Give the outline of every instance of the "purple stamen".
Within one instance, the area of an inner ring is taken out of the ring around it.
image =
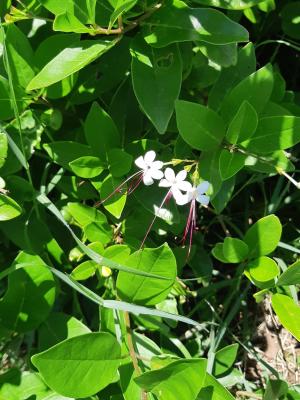
[[[108,200],[114,195],[117,193],[122,193],[122,189],[125,184],[132,179],[139,175],[141,175],[141,179],[139,182],[139,184],[143,177],[143,171],[139,171],[132,175],[123,182],[111,193],[104,199],[99,201],[95,203],[94,207],[98,207]]]

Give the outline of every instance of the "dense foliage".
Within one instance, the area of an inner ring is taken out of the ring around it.
[[[300,400],[299,372],[300,310],[297,297],[300,281],[300,230],[298,214],[300,195],[298,182],[300,129],[299,63],[300,39],[300,1],[246,0],[1,0],[0,7],[0,279],[0,345],[1,349],[0,400],[63,400],[70,399],[103,400],[227,400],[233,399]]]

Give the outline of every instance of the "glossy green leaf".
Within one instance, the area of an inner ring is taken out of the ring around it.
[[[85,33],[89,33],[92,35],[96,33],[96,30],[85,25],[71,12],[67,10],[65,13],[57,15],[55,18],[53,25],[53,30],[55,31],[68,32],[80,33],[84,34]]]
[[[247,277],[257,286],[262,289],[270,287],[274,285],[274,280],[279,274],[279,268],[276,262],[272,259],[265,256],[263,256],[256,259],[252,260],[248,263],[244,272]]]
[[[248,150],[259,154],[264,153],[270,153],[276,150],[283,150],[293,146],[300,142],[300,117],[289,115],[283,116],[275,116],[262,118],[259,120],[257,129],[253,136],[247,141],[241,144]]]
[[[289,36],[294,39],[300,39],[299,26],[300,7],[300,3],[299,1],[295,1],[290,3],[285,4],[281,11],[282,23],[282,28],[285,34]]]
[[[282,227],[279,218],[272,214],[258,220],[254,225],[252,225],[246,233],[244,240],[249,248],[249,253],[251,257],[255,257],[268,254],[272,252],[277,246],[281,236],[282,231]]]
[[[237,55],[237,47],[236,43],[227,44],[223,45],[216,45],[209,43],[202,43],[198,45],[200,50],[209,60],[223,67],[228,67],[234,65],[236,65],[238,56]]]
[[[133,41],[131,46],[132,62],[132,79],[134,92],[141,107],[147,116],[161,134],[165,132],[174,109],[174,103],[180,93],[182,74],[182,66],[181,59],[178,47],[174,45],[167,46],[161,49],[152,48],[144,42],[142,38],[140,37]]]
[[[233,365],[237,355],[237,353],[239,346],[238,344],[234,344],[224,347],[216,352],[215,357],[215,362],[213,371],[214,375],[220,375],[228,371]]]
[[[21,252],[14,261],[13,266],[15,271],[10,274],[8,280],[8,289],[0,303],[0,325],[14,332],[28,332],[38,327],[40,323],[46,319],[50,312],[55,300],[55,284],[53,276],[49,269],[39,256],[32,255]],[[18,270],[18,265],[26,263],[26,266]]]
[[[220,110],[223,117],[228,122],[232,120],[238,111],[243,101],[248,101],[258,114],[261,113],[270,98],[273,88],[273,74],[271,65],[266,65],[266,66],[253,73],[244,79],[227,94],[224,99]]]
[[[14,114],[14,112],[12,104],[10,100],[10,93],[9,84],[7,79],[0,75],[0,117],[3,121],[4,120],[11,118]]]
[[[114,10],[110,17],[109,28],[110,29],[117,20],[118,18],[122,16],[122,14],[130,10],[137,2],[137,0],[116,0],[114,7]]]
[[[300,260],[298,260],[288,267],[280,276],[277,282],[278,287],[279,286],[300,284]]]
[[[253,107],[247,100],[243,101],[236,114],[233,118],[229,125],[227,129],[226,138],[230,143],[235,144],[240,143],[250,138],[255,132],[257,127],[258,121],[258,117],[256,111]]]
[[[114,148],[118,147],[120,143],[120,139],[118,131],[116,126],[114,122],[110,116],[99,106],[97,102],[94,102],[91,107],[84,124],[84,130],[86,139],[88,144],[90,145],[94,155],[101,158],[103,161],[107,161],[107,156],[108,152]]]
[[[67,170],[71,170],[70,166],[70,162],[81,157],[90,156],[92,152],[90,147],[86,145],[80,143],[69,141],[56,141],[49,143],[45,143],[43,147],[46,151],[51,159],[56,163],[62,166]]]
[[[220,173],[219,162],[221,150],[212,151],[208,152],[204,151],[201,154],[199,161],[199,168],[198,168],[201,178],[210,182],[210,186],[208,192],[211,200],[216,196],[222,185],[222,181]]]
[[[130,154],[125,151],[121,149],[113,149],[108,151],[107,156],[108,166],[111,174],[115,177],[120,177],[125,175],[130,171],[133,159],[133,158]]]
[[[41,325],[38,330],[38,336],[39,350],[41,351],[53,346],[59,342],[69,338],[85,334],[90,332],[90,329],[80,321],[74,317],[70,315],[65,314],[61,312],[52,312],[49,316]]]
[[[176,119],[179,132],[183,139],[193,148],[198,150],[209,151],[218,148],[225,134],[225,126],[222,120],[214,111],[209,109],[209,108],[199,104],[180,100],[176,101]]]
[[[195,3],[201,4],[207,6],[218,7],[231,10],[243,10],[254,6],[265,1],[266,0],[196,0]]]
[[[7,157],[8,146],[8,142],[6,134],[4,132],[0,132],[0,168],[3,166]]]
[[[95,10],[96,0],[75,0],[77,1],[69,0],[64,0],[63,2],[59,0],[39,0],[40,3],[48,10],[52,13],[56,15],[62,14],[67,11],[71,14],[75,15],[82,23],[91,24],[95,23]]]
[[[228,44],[248,40],[248,33],[245,28],[229,19],[222,13],[214,9],[196,8],[189,8],[183,1],[177,0],[170,0],[165,3],[157,12],[153,13],[152,17],[145,21],[145,27],[144,36],[146,41],[153,46],[158,47],[163,47],[171,43],[185,41],[202,41],[214,44]]]
[[[99,40],[95,41],[88,40],[82,41],[75,44],[71,45],[63,50],[47,64],[42,69],[29,83],[26,90],[33,90],[49,86],[54,83],[58,82],[83,68],[96,59],[113,46],[117,42],[106,40]]]
[[[78,176],[84,178],[93,178],[99,175],[104,169],[104,164],[102,160],[100,158],[92,156],[84,156],[76,159],[70,162],[69,165],[72,171]]]
[[[117,281],[117,290],[120,298],[127,301],[145,305],[152,305],[157,304],[165,299],[169,293],[173,285],[177,272],[176,263],[176,259],[168,245],[165,244],[157,248],[146,248],[133,253],[126,261],[127,266],[140,270],[145,271],[168,278],[168,280],[156,281],[150,278],[126,276],[127,274],[119,273]]]
[[[78,265],[77,267],[72,270],[71,277],[77,281],[85,280],[95,275],[97,268],[97,263],[94,262],[96,261],[91,260],[87,260]]]
[[[244,166],[245,165],[245,161],[247,157],[243,154],[225,149],[224,148],[221,152],[219,162],[220,174],[222,178],[222,180],[226,180],[237,174]]]
[[[223,243],[217,243],[212,250],[212,254],[215,258],[224,263],[229,263],[229,261],[225,258],[223,248]]]
[[[20,205],[14,200],[8,196],[4,194],[0,193],[0,222],[10,220],[17,217],[22,213],[22,209]]]
[[[300,318],[300,307],[295,303],[293,299],[288,296],[281,294],[277,293],[272,295],[272,306],[279,319],[280,322],[286,330],[287,329],[299,342],[300,338],[300,326],[299,322]]]
[[[206,376],[203,387],[200,392],[196,400],[234,400],[234,398],[230,392],[215,378],[211,375],[207,373],[206,372]]]
[[[127,196],[126,193],[126,185],[122,187],[121,191],[115,190],[121,185],[122,181],[120,178],[113,177],[112,175],[108,175],[103,182],[101,186],[100,192],[101,200],[105,200],[103,204],[106,210],[110,212],[115,218],[120,218],[123,210],[125,206]],[[115,193],[112,195],[110,194]]]
[[[248,247],[246,243],[239,239],[230,237],[226,237],[223,244],[223,254],[226,260],[231,263],[238,263],[244,260],[247,256],[249,251]]]
[[[267,384],[265,392],[263,398],[263,400],[277,400],[281,399],[287,394],[288,390],[289,387],[287,382],[283,380],[277,379],[270,379]]]
[[[159,369],[146,372],[134,379],[137,384],[145,390],[154,394],[157,396],[158,400],[176,400],[179,398],[183,400],[188,400],[195,399],[203,384],[205,378],[207,361],[204,359],[189,359],[187,360],[181,360],[175,361],[164,367]]]
[[[115,338],[109,333],[97,332],[89,333],[64,340],[44,352],[34,355],[31,360],[33,364],[39,371],[46,383],[50,388],[63,395],[69,397],[77,397],[81,398],[93,395],[111,383],[114,379],[121,360],[121,353],[119,344]]]

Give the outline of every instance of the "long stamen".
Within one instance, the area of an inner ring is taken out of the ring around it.
[[[192,218],[190,232],[189,246],[188,250],[187,259],[189,258],[191,251],[192,243],[193,233],[196,226],[196,220],[195,203],[195,199],[193,199],[192,202],[191,208],[193,209],[192,216]]]
[[[147,238],[155,221],[157,217],[157,215],[161,209],[168,198],[171,192],[171,189],[169,189],[169,190],[163,199],[158,210],[157,210],[156,214],[153,219],[147,230],[147,231],[143,240],[140,247],[140,251],[142,249]]]
[[[191,203],[188,216],[186,225],[183,237],[181,241],[182,244],[184,244],[188,233],[189,231],[190,226],[192,218],[192,203]]]
[[[127,191],[127,193],[128,195],[134,192],[139,185],[143,179],[143,174],[141,174],[138,178],[131,183]]]
[[[123,182],[116,188],[115,188],[113,192],[109,194],[106,198],[95,203],[94,207],[96,207],[96,208],[103,204],[105,202],[118,192],[120,192],[121,188],[129,181],[138,175],[141,174],[142,177],[143,175],[143,171],[139,171],[132,175]]]

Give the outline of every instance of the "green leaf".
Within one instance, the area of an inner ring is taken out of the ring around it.
[[[100,189],[100,194],[102,200],[106,199],[103,204],[104,208],[111,213],[114,217],[119,218],[121,217],[123,209],[124,209],[127,197],[126,192],[120,192],[116,190],[123,181],[118,178],[116,178],[111,175],[108,175],[103,182]],[[127,187],[124,185],[123,189]],[[114,194],[111,196],[112,192]]]
[[[76,203],[69,202],[67,205],[67,210],[76,221],[76,222],[82,226],[88,225],[89,223],[96,222],[103,223],[107,223],[107,219],[105,215],[94,207],[91,207],[84,204]]]
[[[133,253],[126,261],[127,266],[168,278],[168,280],[156,281],[150,278],[129,276],[123,273],[119,273],[117,281],[117,287],[118,295],[121,299],[139,304],[148,305],[152,305],[157,304],[165,299],[169,293],[174,283],[177,271],[176,264],[176,259],[168,245],[165,244],[157,248],[146,248]]]
[[[198,149],[196,150],[210,151],[218,148],[225,134],[225,126],[223,121],[214,111],[209,109],[209,108],[199,104],[181,100],[177,100],[175,105],[176,109],[176,119],[179,132],[183,139],[193,148]]]
[[[4,132],[0,132],[0,168],[3,166],[7,157],[8,146],[8,142],[6,134]]]
[[[196,8],[189,8],[183,1],[177,0],[170,0],[149,18],[144,23],[145,26],[144,35],[146,41],[153,46],[158,47],[163,47],[171,43],[186,41],[202,41],[214,44],[226,44],[244,41],[248,41],[248,33],[246,29],[240,25],[234,22],[222,13],[214,9]]]
[[[65,13],[57,15],[55,18],[53,25],[53,30],[56,31],[68,32],[83,33],[89,33],[92,35],[96,33],[96,30],[88,27],[83,24],[72,12],[68,11],[65,12]]]
[[[174,103],[180,92],[182,76],[182,66],[180,54],[178,47],[174,45],[167,46],[161,49],[152,48],[144,42],[140,36],[132,42],[131,48],[132,60],[132,80],[134,92],[141,107],[160,134],[163,134],[166,130],[174,109]]]
[[[134,7],[137,2],[137,0],[117,0],[114,6],[114,10],[110,17],[110,20],[108,29],[110,29],[120,16],[124,13],[128,11],[133,7]]]
[[[247,156],[243,154],[234,151],[230,151],[224,148],[221,152],[219,162],[220,173],[222,180],[226,180],[237,174],[240,170],[244,167]]]
[[[281,399],[287,394],[289,387],[287,382],[279,379],[270,379],[267,384],[265,392],[263,398],[263,400],[277,400]]]
[[[281,11],[282,23],[282,28],[285,34],[289,36],[294,39],[300,39],[299,26],[300,7],[300,3],[299,1],[296,1],[289,3],[284,6]]]
[[[78,336],[62,341],[44,352],[34,355],[31,359],[33,364],[39,371],[48,386],[58,393],[68,397],[77,397],[81,398],[93,395],[114,381],[121,359],[121,353],[120,346],[116,339],[109,333],[97,332]]]
[[[208,59],[217,64],[223,67],[228,67],[234,65],[236,65],[238,57],[237,52],[237,47],[236,43],[227,44],[223,45],[216,45],[208,43],[199,43],[199,49]]]
[[[218,79],[210,91],[208,101],[208,106],[217,111],[219,110],[222,104],[223,99],[231,89],[248,76],[256,70],[256,60],[254,47],[252,43],[248,43],[238,51],[237,65],[226,68],[222,68]]]
[[[257,128],[258,121],[258,117],[256,111],[253,107],[247,100],[243,101],[236,114],[233,118],[229,125],[227,129],[226,138],[230,143],[235,144],[242,142],[248,139],[253,135]]]
[[[233,344],[222,348],[222,349],[216,352],[215,357],[215,362],[213,371],[214,375],[221,375],[227,371],[231,368],[236,358],[239,345],[237,344]]]
[[[281,116],[274,116],[262,118],[259,120],[257,129],[253,136],[247,141],[242,143],[242,146],[248,150],[259,154],[270,153],[276,150],[283,150],[293,146],[300,142],[300,117],[297,117],[289,115],[283,115]]]
[[[168,365],[159,369],[146,372],[133,380],[146,391],[155,394],[159,400],[178,400],[179,398],[182,400],[188,400],[195,399],[203,384],[205,378],[207,361],[204,359],[198,359],[194,359],[180,360],[172,362]]]
[[[224,263],[229,263],[229,261],[225,258],[223,248],[223,243],[217,243],[212,250],[212,254],[215,258]]]
[[[224,387],[223,387],[221,383],[211,375],[207,373],[206,372],[206,376],[204,384],[196,400],[235,400],[234,398],[228,390]]]
[[[220,214],[224,209],[226,207],[232,196],[235,188],[235,177],[231,177],[233,178],[228,179],[222,183],[221,188],[213,199],[211,199],[211,203],[218,214]]]
[[[92,156],[84,156],[76,159],[70,162],[69,165],[72,171],[78,176],[84,178],[93,178],[97,176],[103,171],[105,166],[104,165],[100,158]]]
[[[103,161],[107,161],[107,156],[108,152],[114,148],[119,146],[120,142],[119,134],[116,126],[114,122],[110,116],[99,106],[97,102],[94,102],[91,107],[84,124],[85,137],[87,142],[91,147],[94,155],[101,158]]]
[[[196,0],[195,3],[196,3],[208,6],[218,7],[231,10],[243,10],[254,6],[265,1],[266,0]]]
[[[35,64],[40,70],[61,52],[72,44],[79,41],[80,36],[77,34],[56,34],[46,38],[44,41],[42,41],[35,52],[34,56]],[[77,78],[77,72],[65,78],[60,82],[55,83],[47,88],[46,92],[46,96],[52,99],[63,97],[69,94],[73,88],[76,82]]]
[[[231,121],[237,113],[243,101],[248,101],[258,114],[262,112],[269,100],[273,89],[273,74],[271,65],[267,65],[244,79],[226,95],[222,103],[221,110],[221,114],[227,122]]]
[[[43,68],[30,82],[27,87],[27,90],[33,90],[49,86],[54,83],[58,82],[81,69],[96,59],[111,48],[117,41],[101,40],[93,41],[89,40],[85,40],[71,45],[63,50],[47,64]]]
[[[282,231],[282,227],[279,218],[272,214],[258,220],[254,225],[252,225],[246,233],[244,240],[249,248],[251,258],[264,255],[271,253],[277,246],[281,236]]]
[[[107,156],[108,166],[111,174],[115,177],[120,177],[125,175],[130,171],[132,163],[133,158],[130,154],[125,151],[121,149],[113,149],[108,151]]]
[[[223,244],[223,254],[226,260],[231,263],[238,263],[242,261],[247,257],[249,250],[247,244],[241,240],[236,238],[226,237]]]
[[[7,28],[5,41],[8,60],[14,84],[17,89],[19,85],[24,89],[34,76],[33,61],[33,51],[29,41],[22,31],[14,24],[9,24]]]
[[[47,152],[50,158],[56,163],[62,166],[67,170],[71,170],[70,166],[70,162],[81,157],[90,156],[92,152],[90,147],[86,145],[80,143],[69,141],[56,141],[49,143],[45,143],[43,146]]]
[[[75,16],[84,24],[91,24],[95,23],[95,10],[96,0],[75,0],[77,1],[69,0],[64,0],[63,2],[59,0],[39,0],[40,3],[48,10],[52,13],[56,15],[62,14],[67,11]]]
[[[287,268],[280,276],[277,282],[278,287],[279,286],[300,284],[300,260],[298,260]]]
[[[208,192],[212,201],[222,186],[222,181],[220,173],[219,161],[221,150],[217,150],[208,152],[204,151],[201,154],[199,161],[199,174],[201,178],[210,182],[210,186]]]
[[[85,334],[90,332],[90,329],[80,321],[74,317],[60,312],[52,312],[49,316],[45,322],[43,322],[38,331],[38,336],[39,350],[41,351],[53,346],[59,342],[69,338]]]
[[[300,307],[295,303],[293,299],[288,296],[281,294],[277,293],[272,296],[272,306],[279,319],[280,322],[283,326],[286,329],[300,342],[300,326],[299,322],[300,318]]]
[[[50,312],[55,300],[55,284],[53,276],[49,269],[39,256],[32,255],[22,252],[17,257],[12,265],[15,271],[10,274],[8,280],[8,289],[0,303],[0,325],[15,332],[27,332],[36,328],[39,324],[45,320]],[[28,265],[18,270],[18,265],[25,263]]]
[[[1,120],[5,120],[11,118],[14,114],[14,110],[12,104],[10,100],[10,90],[8,80],[0,75],[0,116]]]
[[[97,265],[93,260],[87,260],[78,265],[77,267],[73,269],[71,274],[70,276],[77,281],[84,280],[85,280],[95,275],[98,266]]]
[[[8,196],[0,193],[0,222],[10,220],[17,217],[22,213],[22,209],[20,205],[11,198]]]
[[[263,256],[253,260],[248,263],[244,272],[247,277],[258,287],[261,289],[264,289],[273,286],[275,282],[274,280],[279,274],[279,268],[275,261],[269,257]]]

